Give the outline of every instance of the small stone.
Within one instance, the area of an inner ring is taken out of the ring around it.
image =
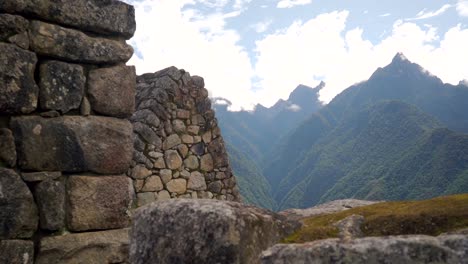
[[[191,194],[181,194],[183,195],[179,195],[178,198],[191,199],[192,198]]]
[[[169,150],[165,152],[165,160],[166,164],[169,169],[175,170],[180,168],[182,164],[182,159],[179,155],[177,151],[173,150]]]
[[[226,179],[226,174],[223,172],[217,172],[216,175],[216,179],[220,179],[221,180]]]
[[[202,137],[200,136],[194,136],[194,143],[200,143],[202,141]]]
[[[185,179],[179,178],[178,179],[174,179],[167,183],[167,190],[172,193],[182,194],[186,192],[187,188],[187,183]]]
[[[221,136],[221,132],[219,128],[220,127],[214,127],[212,131],[212,137],[213,139],[215,138],[219,138],[217,137]]]
[[[187,156],[189,150],[187,146],[185,144],[181,144],[177,146],[177,148],[181,156],[184,158]]]
[[[186,134],[185,134],[181,136],[181,139],[183,143],[188,144],[192,144],[194,143],[193,136],[188,135]]]
[[[170,149],[180,144],[181,142],[181,141],[180,137],[176,134],[172,134],[164,140],[163,145],[163,149],[166,150]]]
[[[215,174],[216,176],[215,172],[211,172],[209,173],[205,173],[205,178],[207,182],[210,182],[215,180]]]
[[[151,192],[145,192],[141,193],[138,193],[137,196],[137,206],[140,207],[153,202],[157,200],[156,199],[155,193]]]
[[[177,133],[185,133],[186,129],[185,123],[181,120],[177,119],[175,120],[173,120],[172,123],[173,130]]]
[[[170,193],[166,190],[161,190],[163,191],[158,192],[158,195],[157,199],[158,201],[162,201],[166,200],[171,199],[171,197]]]
[[[164,170],[160,170],[159,174],[163,183],[166,184],[172,179],[172,171],[168,169],[162,169]]]
[[[11,131],[12,130],[10,130],[6,128],[0,128],[0,164],[5,163],[10,167],[14,167],[16,164],[17,156],[15,144],[13,135]]]
[[[193,115],[191,119],[191,123],[194,125],[201,125],[205,123],[205,120],[202,115],[198,114],[194,115]]]
[[[199,165],[199,162],[197,157],[193,155],[189,155],[184,161],[184,166],[189,169],[193,170],[198,169]]]
[[[207,187],[210,192],[215,193],[220,193],[222,189],[223,185],[221,181],[215,181],[213,182],[207,185],[209,186]]]
[[[164,128],[166,133],[168,134],[172,134],[173,132],[172,126],[170,122],[168,120],[166,123],[165,121]]]
[[[207,144],[211,142],[212,138],[212,136],[211,131],[206,131],[208,132],[204,133],[202,137],[204,143],[205,142]]]
[[[192,172],[188,181],[187,188],[191,190],[200,191],[206,190],[207,188],[207,187],[204,176],[199,172]]]
[[[160,145],[161,144],[161,140],[151,127],[143,123],[138,122],[134,122],[136,123],[133,123],[133,128],[134,132],[138,133],[147,144],[156,144]]]
[[[159,191],[163,189],[163,184],[160,177],[158,176],[150,176],[152,177],[148,177],[145,181],[145,183],[142,189],[142,192],[148,192]]]
[[[178,171],[177,171],[173,173],[173,178],[178,178],[180,176],[180,172]]]
[[[208,172],[212,171],[214,167],[213,166],[213,160],[211,154],[205,154],[205,155],[201,157],[201,165],[200,167],[202,171]]]
[[[193,192],[191,193],[192,199],[198,199],[198,197],[197,192]]]
[[[138,165],[132,169],[132,172],[131,177],[134,179],[144,179],[152,174],[153,173],[149,170],[143,165]]]
[[[153,163],[155,164],[153,164],[155,168],[159,169],[163,169],[166,168],[165,162],[163,157],[159,157],[161,158],[157,158],[157,160]]]
[[[145,181],[144,180],[136,179],[138,180],[133,180],[133,184],[136,192],[141,192],[142,189],[144,185]]]
[[[91,105],[88,98],[85,96],[83,99],[81,103],[80,110],[80,114],[83,116],[87,116],[91,115]]]
[[[182,110],[180,109],[178,110],[177,111],[177,118],[184,119],[188,119],[190,116],[190,112],[186,110]]]
[[[194,135],[198,135],[200,128],[201,127],[194,125],[190,125],[192,126],[188,126],[187,131],[189,134]]]
[[[184,171],[180,172],[180,176],[185,179],[189,179],[191,174],[190,173],[190,172],[186,170],[182,170]]]
[[[55,231],[64,228],[65,224],[65,187],[64,183],[60,181],[47,180],[41,182],[36,186],[34,194],[38,207],[39,211],[40,221],[40,228],[46,230]]]
[[[148,157],[149,156],[153,158],[159,158],[164,156],[164,154],[160,152],[156,152],[152,151],[148,153]]]
[[[191,153],[193,153],[199,156],[201,156],[205,154],[205,144],[202,142],[195,144],[189,149],[193,152]]]
[[[53,180],[58,178],[62,176],[62,173],[60,172],[34,172],[30,173],[21,173],[21,176],[24,181],[31,182],[35,182],[49,180]]]
[[[50,118],[59,117],[60,115],[60,113],[54,110],[50,110],[52,111],[43,112],[39,113],[40,116],[46,118]]]

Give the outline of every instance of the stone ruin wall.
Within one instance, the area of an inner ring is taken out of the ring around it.
[[[135,145],[134,160],[129,174],[134,180],[138,206],[146,204],[156,200],[163,200],[171,198],[197,198],[239,201],[240,197],[235,178],[232,173],[224,144],[207,91],[204,87],[204,80],[197,76],[191,76],[188,72],[171,67],[152,74],[145,74],[137,77],[136,111],[130,119],[134,127]]]
[[[0,7],[0,263],[120,263],[128,261],[128,229],[133,209],[150,201],[179,197],[239,200],[238,191],[228,163],[222,140],[201,79],[173,68],[136,78],[134,67],[125,65],[134,52],[125,41],[133,36],[136,27],[133,7],[115,0],[64,0],[58,1],[2,0]],[[136,82],[138,78],[138,86],[136,112],[135,107]]]

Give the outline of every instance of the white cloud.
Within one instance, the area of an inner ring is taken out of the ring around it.
[[[392,15],[390,13],[387,13],[379,15],[381,17],[387,17]]]
[[[193,9],[182,11],[184,5],[194,2],[189,0],[181,0],[161,1],[146,0],[135,3],[137,24],[137,32],[130,42],[135,46],[142,58],[140,58],[135,54],[129,62],[137,66],[137,73],[155,72],[171,65],[185,69],[194,75],[204,76],[206,86],[211,96],[228,98],[233,102],[233,107],[248,106],[253,105],[253,96],[250,96],[251,80],[254,73],[247,52],[238,43],[240,36],[236,31],[225,29],[226,19],[234,14],[225,14],[217,12],[208,15],[200,13]],[[208,1],[214,5],[221,5],[224,1]]]
[[[277,4],[277,8],[291,8],[295,6],[311,4],[312,0],[280,0]]]
[[[456,5],[456,9],[457,11],[460,16],[468,17],[468,1],[466,0],[458,0],[457,4]]]
[[[252,25],[251,27],[258,33],[262,33],[266,31],[269,28],[273,21],[271,20],[266,20]]]
[[[236,9],[244,9],[246,5],[247,5],[253,0],[235,0],[234,5],[233,3],[233,8]]]
[[[405,20],[409,21],[418,20],[430,18],[438,16],[444,13],[453,6],[449,4],[445,4],[439,9],[435,11],[426,11],[426,9],[423,10],[418,13],[415,18],[409,18]]]
[[[463,79],[468,79],[468,48],[468,29],[464,29],[459,25],[454,27],[442,34],[438,34],[436,28],[429,26],[421,27],[414,23],[397,20],[393,25],[393,29],[378,43],[374,44],[363,38],[363,29],[357,28],[345,30],[349,11],[343,11],[322,14],[308,21],[296,21],[285,29],[266,36],[256,43],[257,47],[257,62],[255,66],[257,77],[260,81],[256,85],[261,88],[255,94],[265,106],[270,106],[280,98],[286,98],[299,82],[309,86],[315,86],[322,80],[326,82],[326,87],[320,91],[321,99],[327,102],[344,89],[358,82],[368,79],[377,68],[387,65],[397,52],[402,52],[412,61],[417,63],[446,82],[457,84]]]
[[[301,107],[299,105],[295,104],[292,104],[286,108],[289,110],[295,112],[297,112],[301,110]]]

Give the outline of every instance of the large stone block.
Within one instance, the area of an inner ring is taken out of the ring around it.
[[[36,185],[34,196],[35,196],[39,211],[39,218],[40,228],[43,229],[53,231],[59,230],[65,227],[65,184],[61,181],[47,180],[41,182]]]
[[[125,62],[129,60],[133,53],[133,48],[127,44],[122,40],[114,40],[97,37],[91,37],[79,31],[39,21],[32,21],[29,34],[30,38],[30,48],[34,51],[39,54],[57,58],[69,61],[77,62],[101,64],[108,64],[112,63]]]
[[[16,114],[29,113],[34,111],[37,107],[38,95],[39,90],[34,80],[34,74],[37,58],[35,54],[17,47],[15,45],[2,43],[0,41],[0,113]]]
[[[84,94],[86,79],[84,75],[83,67],[79,65],[66,63],[58,61],[47,61],[40,65],[40,105],[42,109],[51,110],[56,110],[65,113],[70,110],[79,108]]]
[[[0,240],[0,263],[5,264],[33,264],[34,256],[34,244],[32,241],[20,240]]]
[[[1,0],[0,10],[9,13],[18,13],[32,15],[41,19],[81,29],[85,31],[91,31],[104,34],[115,35],[124,37],[128,39],[132,37],[136,28],[134,7],[123,2],[112,0],[108,1],[92,0],[71,0],[49,1],[25,0]]]
[[[37,229],[38,219],[38,211],[31,193],[27,186],[21,179],[21,177],[12,170],[0,168],[0,239],[30,238]]]
[[[119,229],[117,230],[72,234],[68,234],[61,236],[57,236],[45,237],[41,239],[36,264],[60,264],[83,263],[90,264],[113,263],[127,263],[129,242],[128,229]]]
[[[172,199],[172,200],[157,202],[137,210],[133,220],[130,238],[130,262],[135,264],[150,263],[203,263],[207,264],[216,263],[259,263],[259,256],[262,251],[273,245],[285,236],[293,232],[299,226],[299,222],[289,222],[285,218],[266,210],[233,202],[223,202],[215,200],[202,200]]]
[[[29,23],[26,19],[20,16],[13,15],[7,14],[0,14],[0,28],[2,29],[0,32],[0,40],[6,42],[12,43],[24,49],[28,49],[29,45],[29,39],[27,31],[28,31]]]
[[[68,210],[67,225],[70,230],[75,231],[95,230],[121,228],[127,227],[130,220],[130,209],[134,198],[133,185],[131,179],[125,176],[79,176],[73,175],[68,178],[67,186],[68,204]]]
[[[90,116],[86,117],[76,116],[65,116],[57,118],[44,118],[35,116],[14,117],[10,123],[15,136],[18,155],[18,163],[21,169],[39,171],[55,171],[78,172],[91,171],[102,174],[118,174],[126,172],[131,162],[133,151],[132,126],[128,121],[107,117]]]
[[[95,69],[89,72],[88,87],[88,96],[93,110],[100,114],[118,117],[130,117],[135,110],[135,97],[136,75],[134,66],[119,65],[112,67]]]
[[[13,136],[11,130],[10,130],[6,128],[0,128],[0,168],[2,165],[2,163],[10,167],[14,167],[16,163],[16,150]]]

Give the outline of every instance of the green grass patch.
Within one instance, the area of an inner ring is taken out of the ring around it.
[[[403,201],[385,202],[351,209],[336,213],[317,216],[303,219],[303,227],[292,235],[286,238],[283,242],[288,243],[301,243],[321,239],[338,237],[338,229],[333,224],[351,215],[356,214],[364,216],[365,220],[362,226],[362,230],[365,236],[379,236],[394,235],[417,234],[423,234],[436,236],[442,233],[468,227],[468,194],[460,194],[419,201]]]

